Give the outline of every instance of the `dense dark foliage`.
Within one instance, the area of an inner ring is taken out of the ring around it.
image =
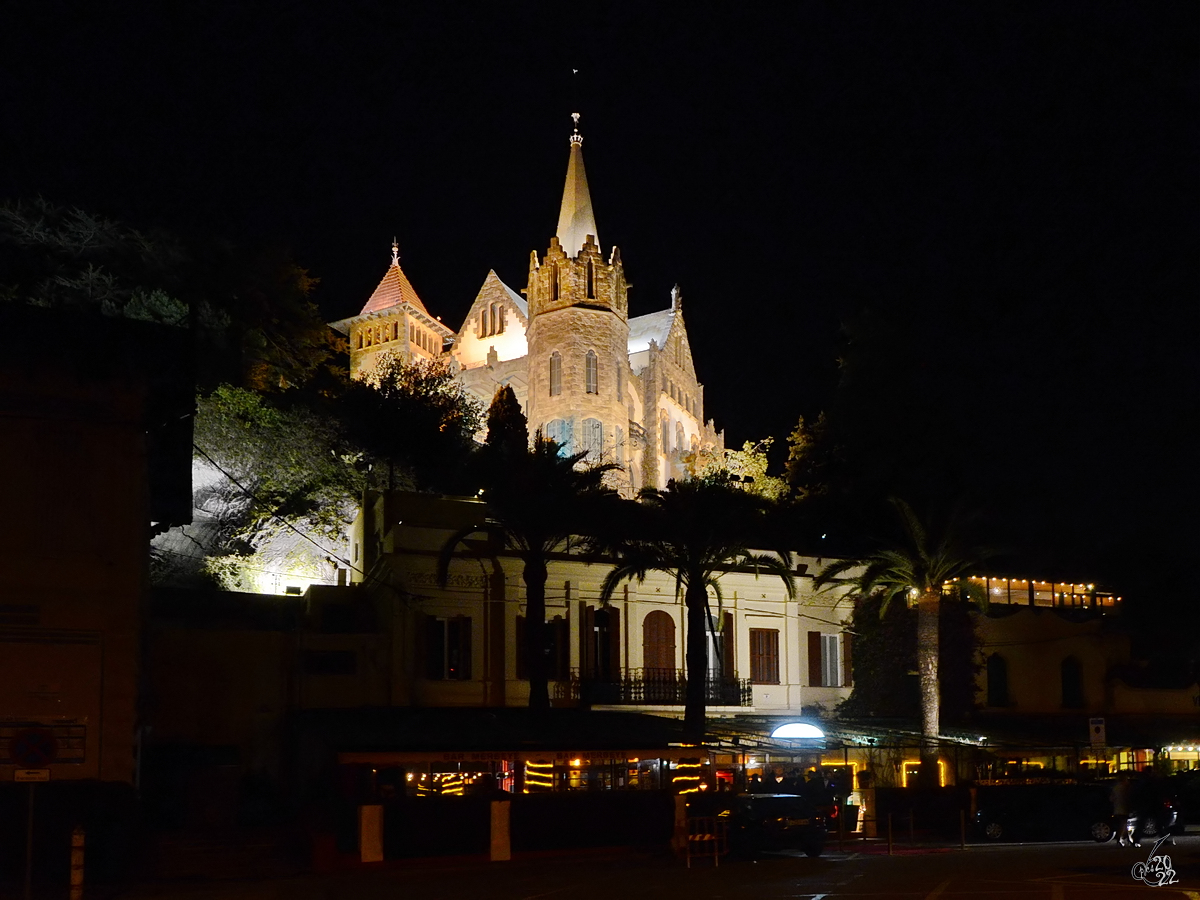
[[[854,681],[850,697],[839,706],[839,713],[852,717],[917,718],[920,713],[920,700],[916,670],[916,610],[898,603],[891,604],[885,614],[880,614],[881,598],[876,596],[857,599],[849,627],[853,634]],[[939,673],[942,717],[947,724],[961,723],[975,708],[974,690],[979,669],[976,655],[979,645],[972,608],[968,603],[947,601],[941,604],[939,622]]]

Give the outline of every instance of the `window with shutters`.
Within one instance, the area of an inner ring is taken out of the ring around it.
[[[822,634],[822,685],[830,687],[841,686],[841,657],[839,636]]]
[[[558,352],[553,352],[550,357],[549,362],[549,394],[556,397],[562,393],[562,370],[561,357]]]
[[[591,418],[583,420],[583,450],[588,453],[590,461],[598,461],[603,450],[603,426],[600,420]]]
[[[662,610],[655,610],[647,614],[643,622],[643,661],[644,677],[651,681],[675,680],[677,668],[676,661],[676,632],[675,623],[670,614]]]
[[[428,616],[425,621],[425,677],[431,680],[471,680],[471,618],[466,616],[442,617]]]
[[[825,634],[818,632],[808,632],[808,640],[809,686],[842,687],[851,685],[850,635],[846,633],[838,634]]]
[[[572,454],[572,436],[570,423],[562,418],[549,421],[544,429],[544,436],[548,439],[554,441],[560,445],[559,456],[568,456]]]
[[[734,626],[732,614],[727,612],[720,618],[705,625],[709,679],[716,681],[735,677],[736,671],[733,658]],[[719,629],[715,632],[711,630],[711,624],[716,624]]]
[[[570,679],[569,640],[568,622],[561,616],[555,616],[547,621],[544,626],[546,673],[548,679],[552,681],[564,681]],[[518,615],[516,619],[516,678],[528,681],[527,630],[526,617]]]
[[[619,679],[621,662],[620,655],[620,613],[615,607],[597,609],[588,605],[585,609],[580,635],[580,648],[581,676],[601,682],[612,682]]]
[[[753,628],[749,630],[750,642],[750,677],[755,684],[779,684],[779,631],[775,629],[759,629]]]
[[[598,394],[598,358],[594,351],[589,350],[585,357],[585,372],[586,392],[590,394]]]

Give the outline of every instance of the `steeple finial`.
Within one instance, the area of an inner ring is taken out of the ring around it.
[[[570,156],[557,230],[558,241],[568,256],[577,257],[589,235],[600,245],[582,157],[582,137],[578,131],[579,113],[571,113],[575,128],[570,138]]]
[[[392,266],[399,266],[398,249],[398,243],[396,238],[394,236],[392,244]]]

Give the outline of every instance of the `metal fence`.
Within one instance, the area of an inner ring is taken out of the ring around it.
[[[555,699],[571,700],[589,704],[636,705],[685,705],[687,690],[687,678],[684,670],[642,669],[630,669],[618,678],[604,678],[581,674],[579,669],[572,668],[569,680],[556,682]],[[709,677],[705,679],[705,701],[707,705],[748,707],[752,705],[752,681],[735,677]]]

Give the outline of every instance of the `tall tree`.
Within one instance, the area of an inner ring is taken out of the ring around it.
[[[813,579],[816,587],[849,586],[865,597],[879,597],[881,617],[895,598],[900,597],[917,609],[917,656],[922,732],[920,784],[927,787],[936,786],[940,728],[939,651],[939,621],[942,596],[947,592],[956,592],[986,607],[986,594],[978,594],[963,577],[991,555],[989,551],[964,544],[959,523],[952,516],[936,535],[931,535],[909,505],[897,497],[892,501],[904,535],[901,540],[858,558],[838,560],[829,564]]]
[[[476,446],[474,438],[482,423],[482,405],[468,394],[446,365],[439,362],[405,362],[396,354],[383,355],[373,375],[366,381],[354,380],[341,388],[335,405],[352,441],[366,450],[375,464],[373,486],[381,488],[463,492],[468,489],[467,464]]]
[[[745,568],[781,578],[791,599],[796,595],[790,554],[785,548],[762,554],[750,548],[770,530],[764,527],[770,504],[759,496],[741,489],[728,472],[719,472],[705,478],[669,482],[665,490],[647,488],[640,492],[642,519],[633,536],[617,542],[618,564],[606,575],[601,594],[607,601],[622,582],[633,578],[641,581],[653,570],[675,575],[677,591],[682,591],[687,620],[686,651],[686,682],[684,732],[691,740],[700,741],[705,736],[708,660],[707,634],[716,632],[710,598],[722,601],[720,577],[731,569]]]
[[[538,710],[549,709],[545,624],[545,588],[548,575],[547,562],[551,554],[565,547],[572,536],[586,533],[592,520],[603,515],[605,506],[618,500],[616,493],[604,483],[606,474],[617,467],[611,464],[585,465],[586,453],[562,456],[560,444],[537,433],[531,447],[519,438],[519,420],[509,415],[501,415],[499,407],[508,405],[507,394],[499,393],[493,401],[488,442],[482,452],[495,451],[502,465],[486,467],[481,495],[489,510],[484,524],[467,527],[450,536],[443,546],[438,565],[439,582],[445,585],[453,556],[475,535],[487,536],[495,546],[520,558],[526,597],[526,660],[530,684],[529,707]]]

